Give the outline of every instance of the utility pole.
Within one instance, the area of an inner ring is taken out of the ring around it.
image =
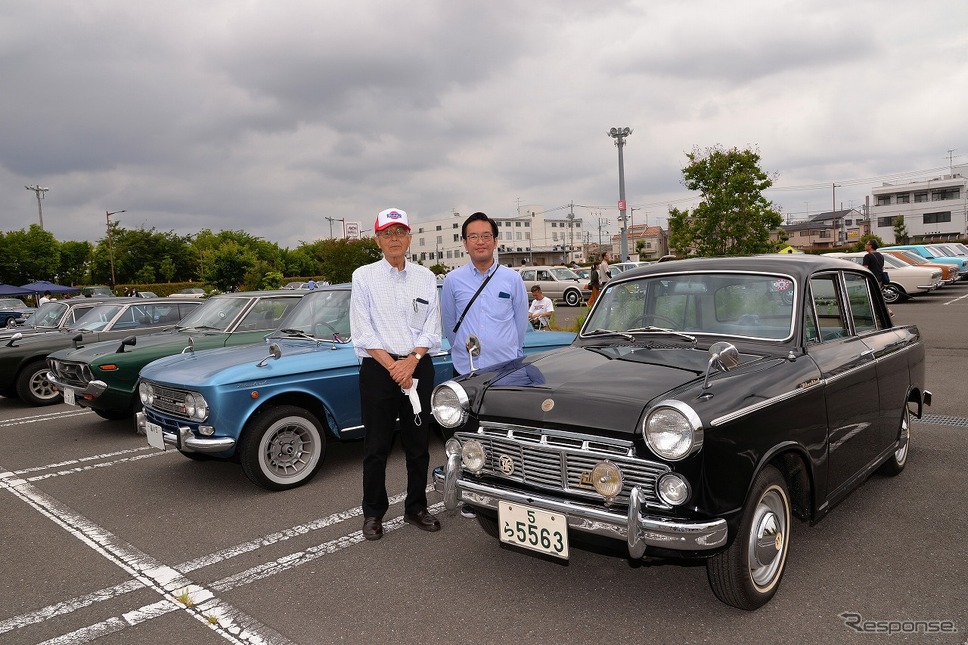
[[[574,205],[573,201],[569,203],[570,211],[566,218],[569,220],[569,239],[568,258],[570,264],[574,259],[573,250],[574,252],[574,219],[575,221]]]
[[[620,261],[624,261],[628,254],[627,224],[626,217],[626,208],[625,185],[623,151],[625,143],[625,139],[632,133],[632,129],[628,127],[618,128],[612,127],[607,134],[615,140],[615,144],[618,149],[619,193],[619,199],[618,203],[619,213],[619,220],[621,224],[621,238],[620,249],[621,257]]]
[[[117,211],[111,212],[106,211],[107,234],[108,236],[111,273],[111,286],[113,291],[116,286],[114,259],[113,253],[112,232],[110,218],[111,215],[127,212],[124,210]]]
[[[603,226],[607,226],[610,224],[610,220],[606,218],[606,219],[599,217],[598,220],[598,237],[599,239],[598,244],[600,248],[602,245],[602,230]]]
[[[38,185],[25,185],[25,188],[35,192],[38,204],[39,220],[41,229],[44,230],[43,218],[41,200],[44,195],[49,189],[48,187],[42,187]]]
[[[335,218],[327,216],[324,218],[329,221],[330,227],[330,233],[329,235],[330,239],[333,239],[333,235],[332,226],[334,221],[339,221],[343,226],[343,238],[345,238],[345,218]]]

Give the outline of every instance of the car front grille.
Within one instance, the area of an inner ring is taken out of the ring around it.
[[[604,499],[591,487],[590,474],[596,463],[608,460],[621,470],[623,478],[623,490],[610,504],[617,505],[627,504],[632,487],[639,486],[645,505],[656,508],[670,508],[656,497],[655,482],[663,474],[671,470],[667,465],[635,457],[633,442],[628,441],[511,425],[482,422],[478,432],[459,432],[454,435],[461,443],[472,438],[482,443],[485,455],[485,464],[482,475],[597,501]]]
[[[85,363],[75,363],[57,360],[49,360],[48,365],[58,378],[63,382],[69,385],[82,388],[86,387],[90,380],[89,376],[90,372]]]
[[[184,403],[187,391],[160,386],[152,383],[154,391],[154,400],[147,408],[152,408],[159,411],[182,419],[189,420]]]

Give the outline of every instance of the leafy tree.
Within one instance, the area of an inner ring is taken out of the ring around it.
[[[160,263],[158,272],[162,279],[167,282],[171,282],[177,273],[177,269],[173,260],[169,256],[165,256]]]
[[[256,263],[255,255],[251,251],[243,250],[235,241],[230,241],[219,247],[209,252],[209,258],[205,265],[207,269],[202,278],[222,291],[231,291],[243,284],[247,273],[251,270]]]
[[[39,224],[31,224],[27,230],[12,231],[6,234],[4,247],[3,281],[17,285],[36,280],[45,280],[56,281],[60,279],[58,273],[60,266],[60,244],[51,233],[40,228]]]
[[[896,244],[908,244],[910,239],[903,216],[899,215],[893,221],[893,227]]]
[[[365,238],[360,240],[335,239],[321,240],[315,244],[319,252],[319,259],[321,274],[324,278],[334,284],[351,281],[352,273],[358,267],[374,262],[382,257],[382,253],[373,238]]]
[[[60,265],[59,272],[61,283],[69,285],[86,284],[89,280],[90,260],[94,247],[90,242],[67,241],[60,244]]]
[[[782,216],[761,193],[773,184],[772,178],[759,167],[760,155],[752,150],[724,149],[719,145],[702,151],[697,148],[686,155],[690,162],[682,171],[684,185],[691,190],[700,190],[702,201],[692,212],[672,207],[669,212],[669,240],[671,248],[684,255],[693,251],[700,256],[738,256],[777,251],[777,244],[770,239],[770,231],[779,227],[783,221]]]
[[[853,252],[857,252],[864,251],[866,246],[867,241],[871,240],[875,240],[879,246],[883,246],[884,244],[880,237],[874,234],[869,234],[860,238],[860,240],[856,243],[855,243],[851,249]]]
[[[447,273],[447,266],[439,263],[429,267],[432,272],[436,275],[442,275]]]
[[[273,289],[281,288],[284,278],[283,274],[277,271],[269,271],[263,276],[260,288],[264,290]]]

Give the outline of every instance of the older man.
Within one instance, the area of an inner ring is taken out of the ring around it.
[[[363,538],[378,541],[383,535],[382,520],[389,506],[385,480],[386,464],[392,446],[397,417],[401,443],[406,456],[408,482],[404,510],[404,521],[426,531],[439,531],[440,523],[427,509],[426,491],[429,463],[430,396],[434,382],[434,367],[429,353],[440,350],[441,335],[436,280],[432,272],[407,260],[411,237],[407,214],[401,209],[392,208],[379,212],[374,227],[377,243],[384,255],[383,259],[357,269],[352,275],[351,330],[356,355],[361,359],[359,383],[365,435],[363,465]]]

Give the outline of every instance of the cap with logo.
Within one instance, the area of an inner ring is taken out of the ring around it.
[[[401,209],[393,208],[381,211],[378,215],[374,227],[374,231],[381,231],[393,225],[398,224],[406,228],[408,231],[411,230],[408,221],[407,213]]]

